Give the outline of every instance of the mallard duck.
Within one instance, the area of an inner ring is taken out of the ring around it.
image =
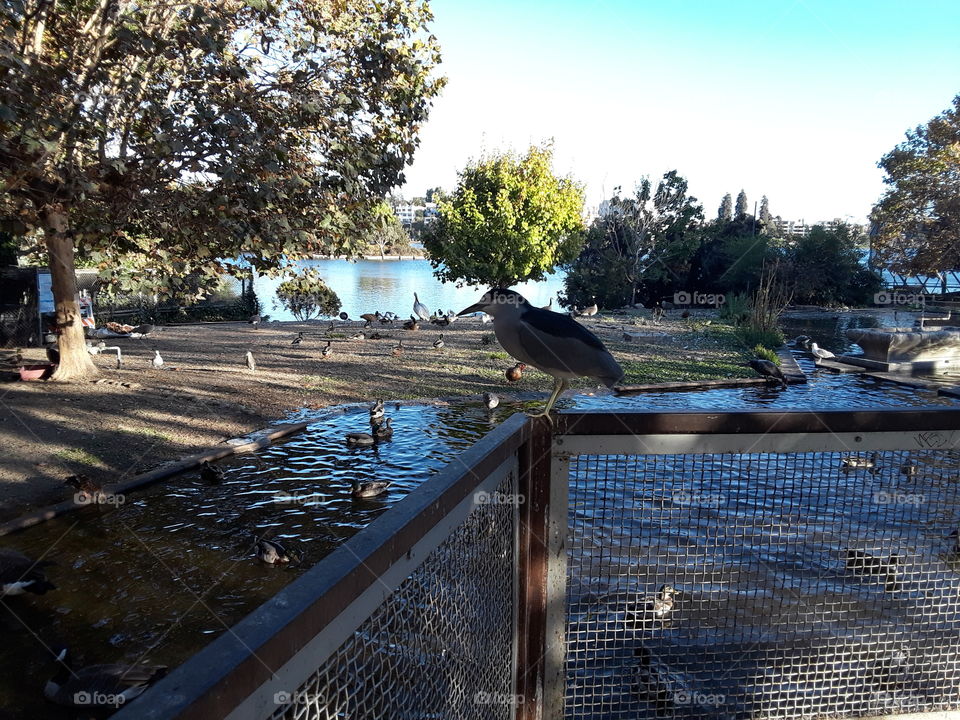
[[[116,708],[125,705],[143,693],[147,687],[164,676],[169,668],[165,666],[106,664],[72,670],[66,661],[66,649],[57,656],[60,667],[57,672],[45,685],[44,692],[47,699],[60,705],[88,711],[98,708]]]
[[[392,350],[392,355],[395,357],[401,356],[404,351],[402,344],[402,339],[400,339],[397,344]]]
[[[814,357],[816,363],[826,359],[831,359],[836,357],[835,354],[827,350],[822,349],[815,342],[811,342],[809,346],[809,351]]]
[[[332,347],[332,341],[328,340],[327,345],[321,350],[321,354],[322,358],[328,358],[333,354]]]
[[[507,380],[512,383],[517,382],[522,378],[523,371],[526,367],[526,365],[522,363],[518,363],[504,372]]]
[[[303,332],[299,332],[297,336],[291,343],[291,345],[298,345],[302,343],[304,339],[304,334]]]
[[[286,564],[298,558],[293,552],[289,551],[278,541],[255,537],[255,551],[257,559],[267,564]]]
[[[352,341],[361,341],[366,339],[364,332],[359,332],[347,338]]]
[[[787,388],[787,381],[780,367],[770,360],[755,358],[747,362],[746,366],[750,367],[761,375],[775,380],[779,382],[783,388]]]
[[[82,474],[68,476],[64,481],[64,485],[73,487],[77,492],[78,499],[84,502],[101,499],[104,495],[103,486],[99,483]]]
[[[367,481],[363,482],[353,479],[351,496],[358,499],[363,499],[376,497],[385,493],[391,484],[391,481]]]
[[[392,439],[393,434],[392,419],[388,417],[383,425],[378,425],[374,430],[374,435],[376,440],[385,441]]]
[[[693,700],[696,696],[691,690],[690,682],[680,673],[674,672],[664,663],[650,653],[647,648],[641,646],[635,649],[634,653],[638,660],[636,683],[637,690],[642,699],[654,705],[660,710],[667,710],[672,708],[679,702],[686,698]]]
[[[218,483],[222,481],[225,474],[223,469],[210,463],[209,461],[205,461],[201,464],[200,477],[205,481],[211,483]]]
[[[443,338],[443,334],[441,333],[438,338],[432,344],[433,348],[438,350],[443,348],[445,345]]]
[[[420,301],[416,292],[414,294],[415,302],[414,300],[413,311],[416,316],[422,320],[427,321],[430,319],[430,312],[428,307]]]
[[[442,316],[431,318],[430,322],[440,327],[447,327],[450,323],[450,319],[445,316]]]
[[[876,556],[865,551],[849,549],[846,551],[845,566],[847,571],[863,575],[888,575],[896,572],[903,559],[895,553],[886,558]]]
[[[411,319],[403,323],[403,329],[410,331],[416,331],[420,329],[420,327],[418,319],[411,315]]]
[[[164,364],[164,360],[160,354],[159,350],[155,350],[155,355],[151,362],[154,369],[158,369],[162,368]]]
[[[369,433],[359,432],[351,432],[346,435],[346,444],[353,446],[367,446],[374,445],[376,441],[373,435]]]
[[[841,459],[841,464],[843,469],[868,469],[875,468],[878,455],[876,453],[872,453],[869,457],[855,456],[846,456]]]
[[[46,579],[43,567],[52,564],[47,561],[36,562],[20,552],[10,549],[0,549],[0,597],[20,595],[26,593],[41,595],[57,587]]]
[[[499,397],[495,394],[488,392],[484,392],[482,395],[482,399],[485,406],[488,410],[492,410],[498,406],[500,402]]]
[[[382,418],[385,412],[384,407],[384,401],[378,398],[370,409],[369,412],[371,418]]]
[[[811,341],[810,337],[806,335],[798,335],[792,342],[795,346],[804,348],[809,349]]]
[[[256,363],[254,358],[252,352],[248,350],[245,355],[245,359],[247,368],[251,371],[256,371]]]

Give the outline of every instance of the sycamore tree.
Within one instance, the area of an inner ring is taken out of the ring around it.
[[[73,269],[79,257],[97,264],[106,278],[119,262],[137,257],[152,268],[158,294],[172,292],[187,275],[214,282],[240,256],[259,271],[271,271],[305,255],[320,252],[362,253],[360,238],[378,200],[400,181],[417,145],[418,131],[443,81],[432,74],[439,61],[438,45],[426,26],[433,19],[426,3],[419,0],[338,0],[196,0],[188,4],[166,0],[13,0],[0,4],[0,228],[35,242],[49,260],[60,335],[60,364],[55,379],[81,378],[96,372],[83,346]]]
[[[960,94],[953,99],[953,107],[930,120],[926,125],[907,132],[907,139],[883,157],[879,164],[886,174],[884,180],[889,187],[871,213],[873,229],[872,245],[878,261],[892,271],[909,275],[934,275],[946,270],[960,269]]]
[[[459,174],[459,183],[453,194],[438,203],[438,218],[425,231],[424,244],[436,274],[443,281],[505,287],[528,280],[541,280],[556,266],[575,258],[583,241],[583,187],[571,178],[555,176],[552,170],[552,149],[548,146],[530,148],[523,157],[508,153],[498,153],[470,164]]]

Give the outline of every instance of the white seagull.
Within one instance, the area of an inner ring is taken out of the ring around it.
[[[827,350],[821,348],[814,342],[810,342],[810,352],[814,357],[816,362],[827,359],[836,358],[835,354]]]
[[[152,360],[152,366],[156,369],[160,369],[164,365],[164,361],[159,352],[159,350],[155,350],[155,356]]]

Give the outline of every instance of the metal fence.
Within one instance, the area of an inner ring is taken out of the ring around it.
[[[221,638],[172,673],[116,718],[371,719],[569,718],[835,718],[960,708],[960,549],[955,531],[960,525],[960,409],[852,412],[561,414],[553,428],[516,415]]]

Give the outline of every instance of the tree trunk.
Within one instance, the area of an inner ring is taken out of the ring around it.
[[[56,313],[56,320],[59,331],[59,364],[51,379],[58,381],[73,381],[87,379],[99,373],[86,348],[77,291],[73,242],[66,232],[68,220],[66,212],[60,204],[54,204],[45,208],[43,214],[46,246],[48,251],[52,290]]]

